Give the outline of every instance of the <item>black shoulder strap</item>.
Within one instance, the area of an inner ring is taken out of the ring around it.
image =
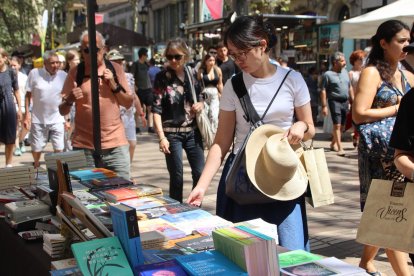
[[[84,77],[85,77],[85,66],[84,62],[82,62],[78,64],[76,78],[76,82],[78,87],[80,87],[82,85]],[[123,92],[127,92],[126,91],[119,82],[116,72],[111,61],[104,59],[105,65],[112,73],[114,77],[115,82],[120,86]]]
[[[80,62],[77,67],[76,80],[77,87],[80,87],[82,85],[85,73],[85,66],[84,62]]]

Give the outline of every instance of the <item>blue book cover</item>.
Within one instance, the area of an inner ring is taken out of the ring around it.
[[[71,248],[79,268],[84,276],[116,275],[119,276],[133,276],[133,272],[130,266],[120,243],[118,237],[110,237],[108,238],[104,238],[83,242],[75,243],[71,245]]]
[[[241,275],[248,276],[248,273],[243,270],[238,266],[222,254],[215,250],[188,255],[185,255],[176,257],[177,262],[183,267],[188,274],[196,276],[205,275],[236,276]]]
[[[164,275],[185,276],[189,275],[184,271],[184,270],[177,262],[176,260],[167,260],[169,261],[160,262],[151,264],[141,265],[135,268],[135,271],[136,275],[143,276]]]
[[[128,259],[131,266],[133,268],[138,265],[144,264],[144,260],[138,224],[137,220],[136,211],[134,208],[121,204],[117,205],[111,205],[110,209],[112,220],[114,233],[119,239]]]
[[[82,276],[82,274],[80,270],[76,265],[75,267],[65,268],[57,270],[51,270],[50,272],[51,276],[65,276],[69,275],[74,276]]]

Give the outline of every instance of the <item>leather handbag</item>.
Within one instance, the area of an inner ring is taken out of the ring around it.
[[[284,77],[281,83],[261,118],[260,118],[252,104],[243,80],[241,72],[231,78],[233,88],[239,99],[245,115],[245,119],[249,122],[251,126],[249,131],[237,153],[236,153],[231,161],[230,167],[225,181],[226,195],[241,205],[249,204],[268,203],[276,201],[257,190],[250,180],[246,171],[245,150],[247,142],[252,132],[258,127],[264,124],[263,120],[273,102],[280,90],[291,70],[289,70]],[[234,144],[233,146],[233,153],[234,151]]]

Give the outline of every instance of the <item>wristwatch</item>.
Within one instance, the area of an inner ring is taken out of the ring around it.
[[[119,93],[122,89],[122,87],[118,84],[116,88],[111,91],[115,94]]]

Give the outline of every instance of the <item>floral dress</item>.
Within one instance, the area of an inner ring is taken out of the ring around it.
[[[386,172],[396,171],[392,158],[376,158],[371,156],[368,152],[363,143],[360,142],[358,148],[358,162],[360,186],[360,197],[361,211],[363,211],[372,179],[389,179],[392,177]],[[397,104],[398,96],[402,96],[403,92],[400,91],[395,87],[384,81],[378,89],[373,101],[372,108],[383,108]],[[403,84],[405,87],[405,91],[409,91],[411,88],[403,73],[401,71]],[[395,121],[395,115],[391,121],[390,131],[392,132],[392,127]],[[388,148],[388,151],[393,151],[393,148]]]

